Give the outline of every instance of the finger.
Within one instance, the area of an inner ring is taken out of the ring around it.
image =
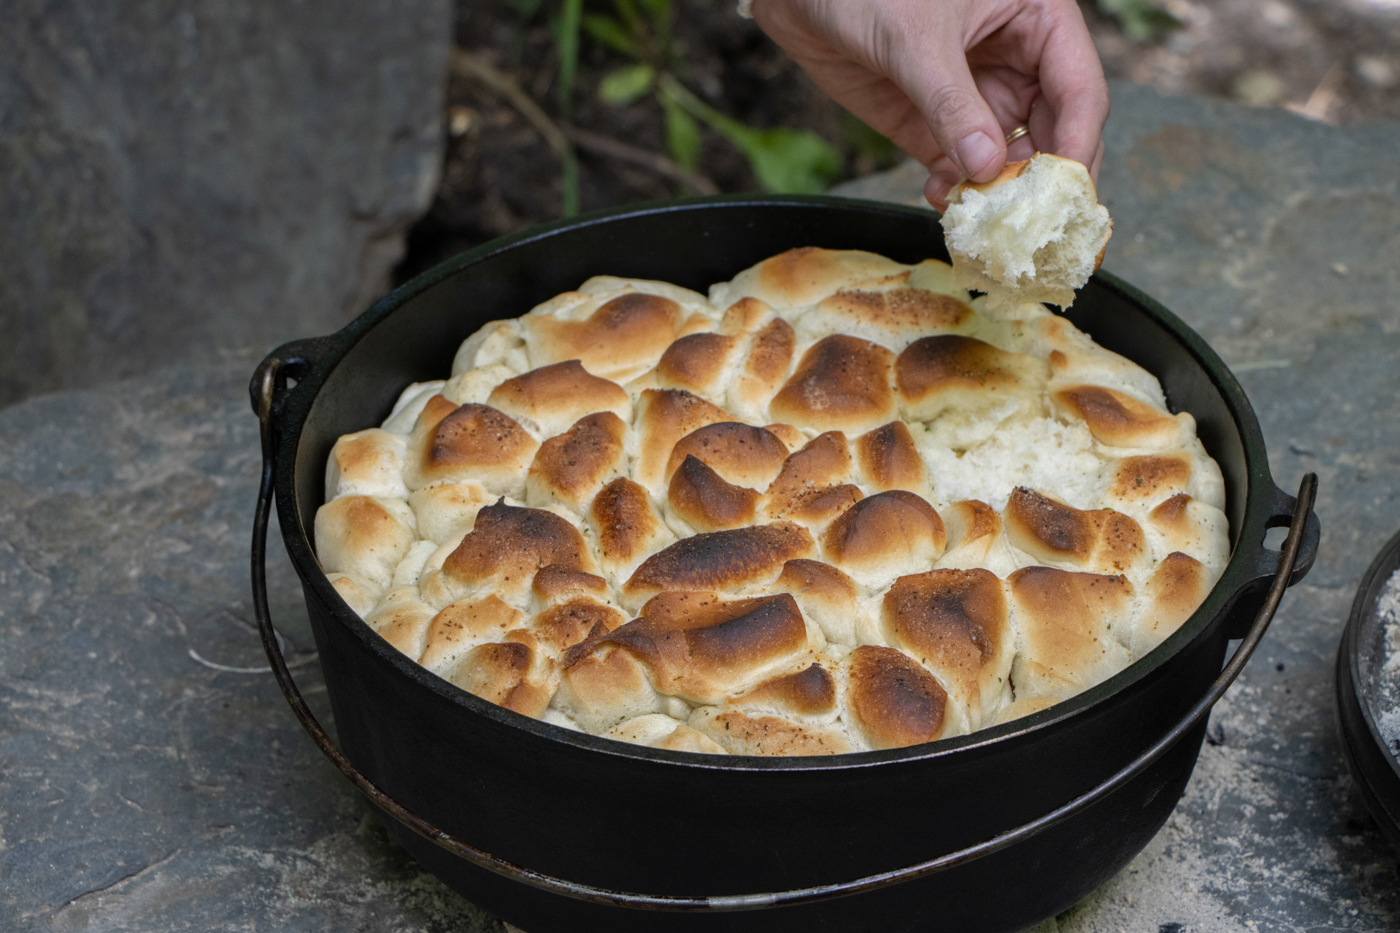
[[[1047,140],[1051,152],[1090,166],[1096,158],[1110,107],[1108,92],[1097,52],[1076,3],[1064,3],[1056,7],[1055,18],[1041,56],[1040,88],[1046,102],[1054,115],[1054,137]]]
[[[1003,166],[1006,158],[1004,134],[997,119],[978,90],[961,49],[955,47],[930,53],[926,50],[914,55],[911,65],[917,64],[917,70],[896,76],[896,82],[901,85],[924,117],[934,138],[962,175],[981,181],[991,180]]]
[[[1034,156],[1037,150],[1034,141],[1034,133],[1033,131],[1010,143],[1007,148],[1007,162],[1028,159]]]
[[[1094,182],[1097,187],[1099,170],[1104,156],[1105,148],[1104,143],[1100,141],[1097,151],[1090,169],[1091,178]]]
[[[929,203],[940,212],[946,211],[948,204],[948,195],[951,190],[961,179],[961,173],[949,158],[943,157],[930,166],[930,177],[924,187],[924,196]]]

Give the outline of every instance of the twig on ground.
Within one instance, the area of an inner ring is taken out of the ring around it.
[[[660,175],[670,178],[683,184],[698,194],[716,194],[720,192],[718,185],[707,177],[685,169],[672,160],[661,154],[625,143],[615,139],[570,125],[564,130],[582,149],[648,168]]]
[[[573,126],[562,127],[551,118],[511,76],[497,69],[481,54],[455,49],[452,58],[453,71],[459,75],[475,79],[500,94],[526,118],[556,155],[563,157],[569,138],[582,148],[597,154],[642,166],[684,185],[699,194],[715,194],[721,191],[715,182],[703,175],[687,170],[662,154],[631,145],[610,137]]]
[[[567,150],[567,138],[557,125],[511,76],[495,68],[482,55],[455,48],[452,55],[452,70],[459,75],[476,79],[504,97],[531,123],[554,153],[562,158]]]

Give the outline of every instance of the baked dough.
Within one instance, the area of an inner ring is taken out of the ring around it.
[[[662,283],[599,276],[517,318],[490,323],[462,344],[449,379],[408,386],[384,425],[342,437],[331,452],[315,534],[320,563],[349,606],[393,646],[451,683],[521,714],[618,740],[694,752],[764,755],[828,754],[907,746],[976,730],[1039,710],[1101,682],[1157,646],[1193,613],[1222,571],[1228,550],[1222,476],[1197,439],[1191,414],[1170,413],[1157,380],[1036,303],[995,315],[955,285],[947,263],[906,265],[864,252],[796,249],[767,260],[702,295]]]
[[[1079,162],[1039,152],[1032,159],[1008,163],[996,178],[984,183],[965,181],[953,188],[942,220],[958,286],[985,292],[992,309],[1009,310],[1024,302],[1050,302],[1066,308],[1101,263],[1113,228],[1107,209],[1100,204],[1089,171]]]

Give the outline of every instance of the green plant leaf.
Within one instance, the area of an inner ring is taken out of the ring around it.
[[[600,14],[589,14],[582,18],[583,29],[591,38],[603,45],[628,57],[635,58],[640,57],[640,51],[629,29],[615,18]]]
[[[580,28],[583,0],[563,0],[558,18],[553,25],[555,39],[559,60],[559,68],[557,89],[559,114],[565,122],[573,120],[574,90],[577,71]]]
[[[655,71],[650,65],[638,64],[617,69],[606,75],[599,84],[598,93],[602,100],[612,106],[627,106],[652,89],[655,77]]]
[[[757,130],[745,127],[746,132],[732,139],[745,153],[760,183],[766,191],[777,193],[821,193],[841,172],[841,159],[831,146],[811,131],[782,128]]]
[[[662,104],[673,101],[720,133],[744,153],[763,190],[775,193],[821,193],[841,172],[841,159],[834,148],[811,131],[780,128],[761,130],[752,128],[715,110],[682,85],[672,75],[664,75],[659,79]]]
[[[683,106],[670,94],[658,94],[658,98],[662,104],[665,115],[667,144],[672,160],[682,167],[693,172],[698,167],[701,151],[701,136],[699,126]]]
[[[1182,26],[1181,22],[1169,12],[1155,5],[1149,0],[1098,0],[1098,7],[1101,12],[1117,19],[1125,34],[1134,41],[1150,41],[1155,40]]]
[[[669,20],[671,7],[671,0],[637,0],[638,4],[647,11],[648,15],[656,22]]]

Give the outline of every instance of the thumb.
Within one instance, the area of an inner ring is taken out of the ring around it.
[[[924,62],[933,64],[917,76],[915,85],[906,91],[923,116],[940,148],[964,177],[985,182],[995,177],[1006,162],[1006,146],[1000,125],[980,93],[967,66],[965,55],[959,48],[951,54],[930,58],[922,55]]]

